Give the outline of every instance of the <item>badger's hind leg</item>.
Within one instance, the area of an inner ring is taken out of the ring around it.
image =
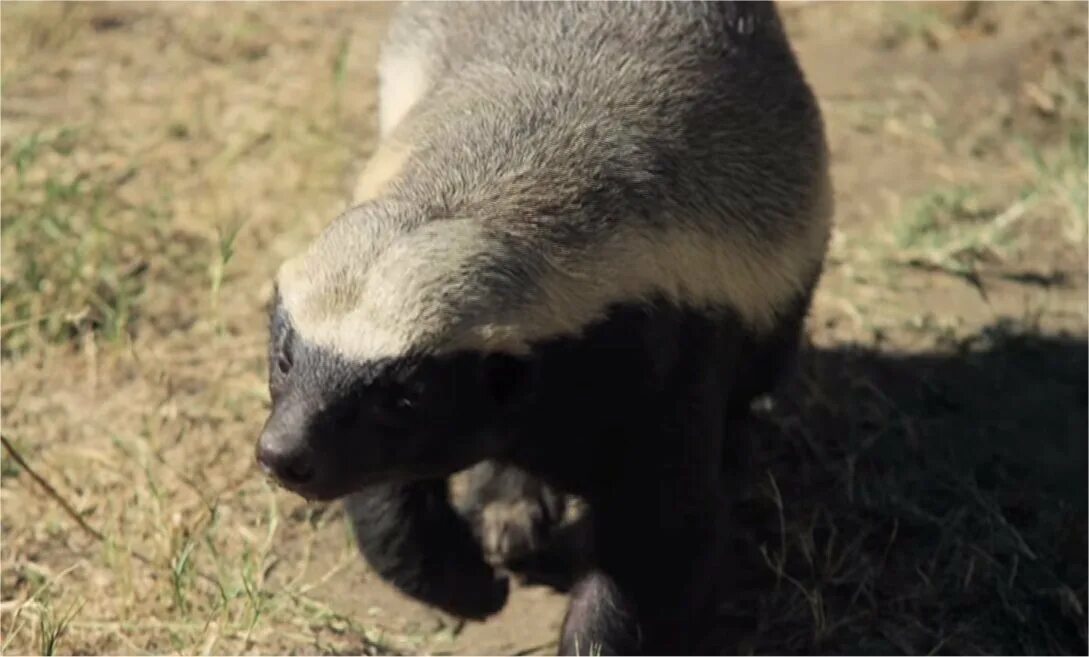
[[[589,534],[585,507],[581,500],[560,491],[522,470],[508,465],[486,461],[456,475],[451,480],[452,498],[457,509],[470,523],[483,549],[486,560],[497,568],[510,573],[527,583],[545,584],[561,590],[569,589],[587,555]]]

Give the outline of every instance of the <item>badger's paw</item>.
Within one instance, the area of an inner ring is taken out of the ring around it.
[[[548,545],[555,520],[543,500],[531,498],[492,500],[485,504],[480,513],[478,532],[485,558],[493,567],[506,567],[513,566],[532,558]]]
[[[561,591],[568,589],[588,552],[587,509],[579,498],[562,493],[522,470],[492,462],[485,462],[454,476],[451,482],[452,501],[471,527],[485,560],[490,566],[524,584],[546,585]]]

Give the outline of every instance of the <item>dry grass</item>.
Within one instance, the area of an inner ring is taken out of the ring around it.
[[[251,470],[251,442],[264,406],[262,316],[270,274],[283,256],[313,233],[343,204],[342,184],[350,164],[369,147],[370,62],[383,8],[363,5],[294,6],[281,20],[259,5],[3,5],[4,90],[3,231],[4,432],[110,541],[88,540],[9,460],[4,460],[3,630],[5,650],[83,652],[230,652],[296,650],[373,650],[379,631],[329,611],[298,576],[309,565],[304,557],[285,565],[273,550],[299,530],[283,528],[289,517],[306,518],[312,511],[270,490]],[[343,569],[353,554],[344,534],[340,560],[321,564],[322,572]],[[275,587],[269,582],[275,568],[283,573]],[[131,557],[135,550],[155,566]]]
[[[360,564],[337,509],[305,504],[266,485],[252,469],[252,443],[266,408],[263,311],[272,271],[343,207],[352,173],[373,145],[374,53],[387,6],[366,4],[65,4],[4,2],[0,24],[2,75],[0,310],[3,434],[105,540],[90,536],[6,453],[0,460],[0,651],[7,653],[354,653],[442,651],[488,653],[549,650],[562,600],[523,589],[503,617],[485,625],[446,626],[382,588]],[[723,608],[726,640],[743,652],[1086,653],[1086,9],[1084,5],[881,4],[789,6],[788,23],[828,116],[839,199],[838,232],[811,323],[815,345],[791,398],[756,424],[738,547],[738,597]]]

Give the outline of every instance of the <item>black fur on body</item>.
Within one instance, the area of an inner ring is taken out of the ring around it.
[[[347,397],[353,409],[366,404],[360,398],[407,386],[428,392],[426,400],[450,400],[418,407],[414,419],[382,425],[331,403],[309,430],[327,439],[310,447],[319,462],[339,469],[346,478],[334,488],[309,488],[304,484],[284,482],[305,495],[327,499],[346,495],[360,549],[379,573],[408,594],[457,615],[480,619],[502,608],[508,587],[488,565],[465,517],[450,505],[445,476],[483,456],[538,477],[557,489],[581,496],[590,506],[594,586],[575,586],[580,595],[598,595],[604,581],[611,606],[626,609],[639,621],[587,620],[568,624],[560,649],[573,651],[576,645],[631,646],[637,637],[615,634],[636,627],[640,651],[661,654],[692,649],[687,642],[708,621],[717,597],[723,534],[726,528],[723,472],[732,444],[724,430],[757,396],[768,392],[795,350],[805,305],[800,301],[793,320],[771,335],[755,335],[726,313],[714,318],[661,304],[619,308],[579,339],[563,339],[539,346],[531,357],[506,359],[501,369],[476,353],[391,363],[363,371],[320,351],[302,357],[325,359],[325,377],[338,370],[345,381],[365,381],[358,397]],[[480,379],[506,391],[515,379],[523,386],[516,404],[503,408],[493,399],[477,399]],[[349,473],[366,471],[365,464],[376,460],[391,464],[382,474],[369,475],[374,483],[354,492]],[[414,427],[450,426],[451,434],[414,438]],[[509,481],[499,490],[483,491],[483,497],[505,494]],[[320,474],[324,482],[340,475],[331,470]],[[468,458],[449,452],[455,442]]]
[[[502,491],[542,484],[586,500],[592,557],[581,574],[560,642],[561,653],[583,648],[666,654],[693,651],[721,595],[726,511],[723,468],[733,444],[728,429],[757,396],[769,391],[793,356],[824,253],[830,200],[821,118],[771,5],[760,3],[454,3],[408,6],[390,32],[418,56],[429,84],[387,138],[407,153],[379,194],[344,214],[300,257],[281,270],[269,349],[273,409],[259,442],[259,461],[287,487],[310,498],[346,498],[361,550],[384,577],[410,595],[462,616],[479,619],[503,607],[508,589],[482,554],[471,510],[453,508],[445,479],[483,461],[516,470]]]

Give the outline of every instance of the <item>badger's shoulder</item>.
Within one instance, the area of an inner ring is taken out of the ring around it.
[[[717,23],[695,10],[652,8],[610,14],[588,9],[488,9],[485,2],[412,8],[393,29],[385,56],[414,49],[423,73],[413,101],[400,107],[361,187],[361,205],[338,218],[307,252],[284,266],[277,280],[286,309],[304,335],[354,359],[461,350],[523,351],[554,337],[576,335],[618,306],[662,298],[700,310],[730,309],[759,331],[773,328],[780,311],[807,293],[818,274],[828,238],[831,201],[823,127],[815,101],[773,16],[762,23]],[[509,45],[549,44],[557,29],[577,45],[527,51]],[[695,26],[707,33],[680,47],[674,41]],[[715,30],[730,30],[731,48],[712,41]],[[551,26],[524,17],[556,10]],[[626,29],[644,48],[620,48]],[[572,62],[576,50],[593,56]],[[446,62],[434,53],[455,52]]]

